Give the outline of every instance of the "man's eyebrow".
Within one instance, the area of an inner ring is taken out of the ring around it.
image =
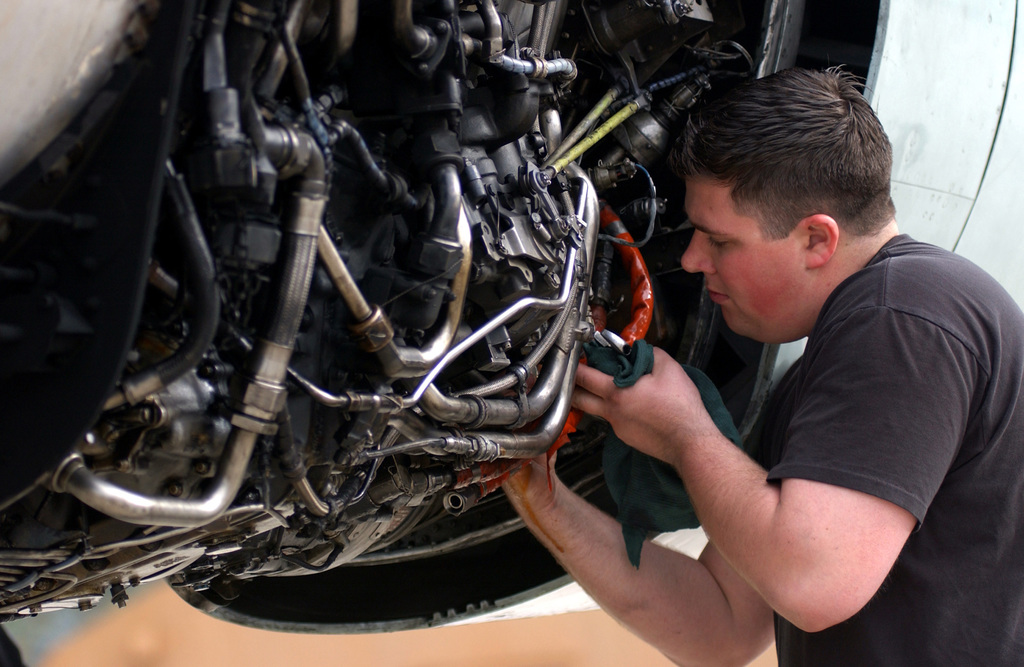
[[[724,235],[724,233],[716,230],[702,223],[697,222],[687,214],[687,219],[693,228],[706,234],[720,236]]]

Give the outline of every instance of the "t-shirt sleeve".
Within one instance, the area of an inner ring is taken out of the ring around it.
[[[977,368],[972,354],[954,336],[925,319],[880,306],[855,311],[825,334],[804,359],[805,379],[786,434],[783,454],[778,464],[769,471],[768,479],[802,478],[842,486],[874,495],[904,508],[921,521],[958,452],[968,421]]]

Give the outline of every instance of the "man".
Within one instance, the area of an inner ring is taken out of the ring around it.
[[[752,82],[713,104],[689,125],[672,161],[686,185],[685,208],[696,232],[681,261],[685,270],[704,273],[707,289],[732,330],[763,342],[779,343],[808,337],[805,354],[776,390],[765,420],[761,461],[753,461],[718,432],[682,368],[666,353],[657,350],[653,371],[630,388],[617,389],[609,376],[581,365],[573,404],[607,420],[625,443],[675,465],[710,541],[698,561],[645,542],[640,569],[628,564],[618,523],[571,492],[538,460],[506,485],[507,494],[536,535],[607,612],[681,665],[746,664],[776,639],[781,665],[1011,665],[1024,661],[1024,317],[1005,291],[972,263],[899,234],[889,193],[891,147],[878,121],[849,74],[793,69]]]

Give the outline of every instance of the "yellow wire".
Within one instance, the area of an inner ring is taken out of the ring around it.
[[[591,129],[599,117],[619,95],[619,91],[616,87],[612,87],[605,94],[547,159],[543,166],[548,167],[565,154],[581,138]]]
[[[641,108],[639,100],[633,100],[615,114],[562,157],[552,164],[555,174],[564,170],[567,165],[575,160],[619,125],[634,114]]]

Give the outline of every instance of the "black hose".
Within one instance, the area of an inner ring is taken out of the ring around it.
[[[435,202],[433,216],[429,225],[429,232],[431,236],[451,241],[458,241],[457,227],[462,201],[461,183],[457,169],[454,164],[446,162],[435,166],[432,171]]]
[[[385,194],[390,194],[390,185],[386,174],[376,163],[363,138],[356,128],[341,119],[335,119],[330,126],[330,130],[337,135],[335,141],[343,141],[348,144],[358,165],[363,168],[363,172],[372,187]]]
[[[168,160],[166,167],[167,188],[175,213],[174,218],[183,248],[187,266],[190,271],[189,281],[195,288],[190,301],[192,313],[191,326],[184,342],[173,355],[145,370],[126,378],[121,384],[128,400],[133,403],[140,391],[144,396],[169,384],[197,365],[213,341],[220,317],[220,296],[216,281],[215,265],[190,196],[183,179]]]
[[[359,131],[353,126],[341,119],[333,119],[328,130],[333,134],[331,143],[344,142],[350,147],[352,156],[371,186],[391,200],[395,200],[404,208],[417,208],[419,204],[413,195],[405,191],[405,184],[400,185],[398,177],[389,176],[376,162]]]

